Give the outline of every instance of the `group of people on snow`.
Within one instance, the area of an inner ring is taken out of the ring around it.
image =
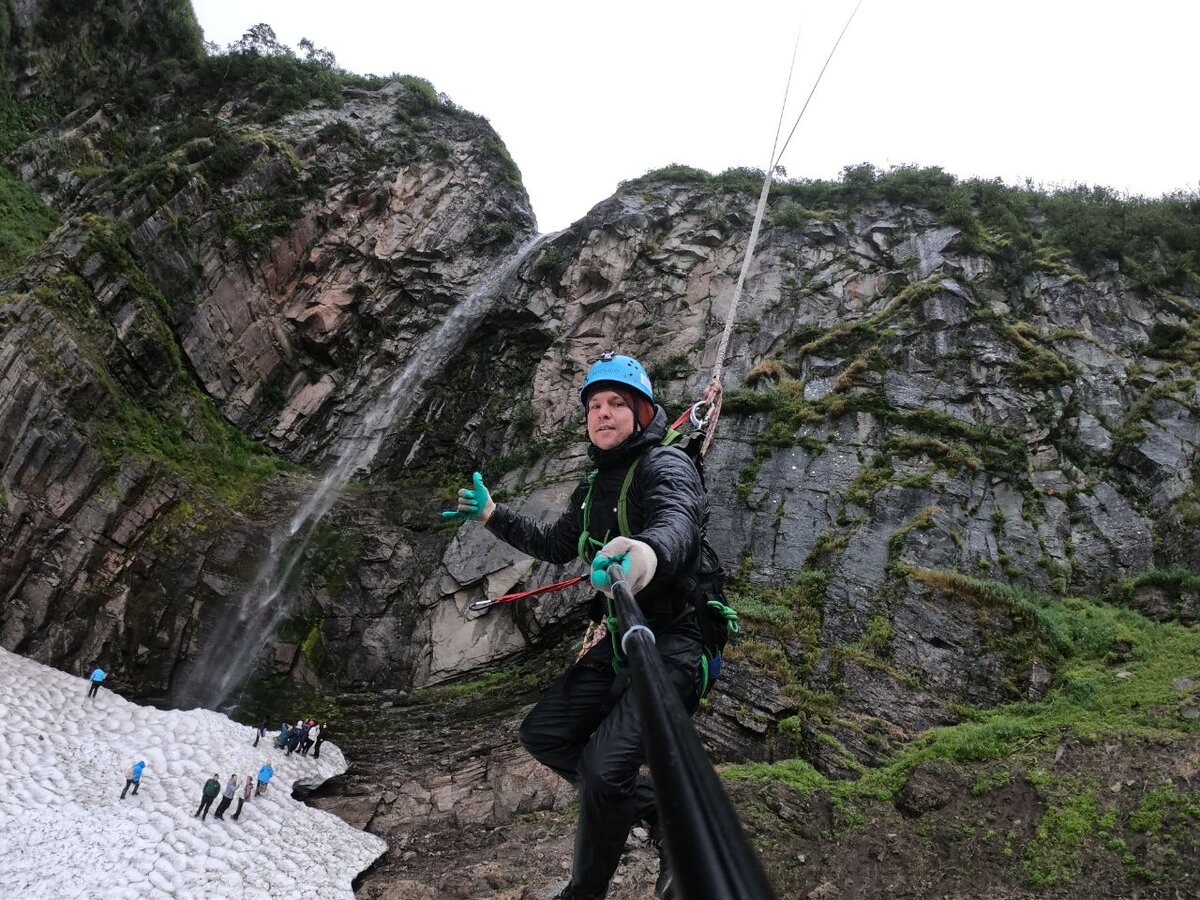
[[[215,798],[220,794],[222,798],[214,814],[214,818],[223,820],[225,813],[235,798],[238,806],[231,818],[235,821],[239,819],[245,803],[264,792],[274,773],[272,768],[268,763],[259,768],[257,777],[248,773],[242,782],[236,773],[231,773],[223,788],[218,775],[214,773],[204,784],[200,804],[194,816],[200,817],[204,822]]]
[[[226,811],[234,799],[238,800],[237,808],[231,819],[239,820],[244,804],[254,796],[264,793],[274,774],[274,768],[268,763],[264,763],[258,770],[257,776],[248,773],[242,782],[236,774],[231,774],[223,789],[216,773],[204,783],[199,807],[194,815],[205,820],[214,799],[221,793],[222,799],[214,814],[214,818],[223,819]],[[120,799],[125,799],[131,788],[133,795],[137,795],[146,764],[145,760],[137,760],[127,772],[125,785],[120,795]]]
[[[256,775],[248,774],[242,779],[235,773],[231,773],[223,788],[218,775],[214,773],[203,785],[200,803],[194,815],[205,821],[212,805],[219,794],[222,798],[214,813],[214,818],[222,820],[233,800],[237,799],[237,807],[231,818],[236,822],[239,818],[245,805],[253,796],[264,794],[275,772],[270,763],[263,763]],[[284,721],[274,741],[276,747],[287,751],[289,757],[294,751],[305,757],[312,750],[314,759],[319,759],[321,744],[329,737],[329,722],[319,723],[314,719],[298,720],[294,726]],[[138,794],[143,773],[147,765],[145,760],[139,759],[131,765],[125,774],[125,784],[119,798],[123,800],[130,794]],[[94,698],[108,674],[97,665],[89,678],[88,698]],[[267,732],[265,720],[256,728],[253,746],[257,747]]]
[[[288,757],[294,752],[306,757],[311,749],[314,759],[319,759],[321,744],[327,739],[329,732],[329,722],[317,723],[315,719],[302,720],[291,726],[287,721],[282,722],[274,741],[277,748],[286,750]],[[266,723],[262,722],[258,727],[254,745],[258,746],[259,740],[266,734]]]

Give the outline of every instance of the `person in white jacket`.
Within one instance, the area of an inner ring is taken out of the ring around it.
[[[223,814],[231,804],[236,794],[239,782],[236,774],[231,774],[224,788],[221,801],[214,815],[215,819],[223,819]]]

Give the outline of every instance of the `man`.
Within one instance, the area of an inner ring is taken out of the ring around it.
[[[213,801],[221,789],[218,775],[214,773],[212,777],[204,783],[202,794],[202,798],[199,806],[194,816],[199,816],[204,821]]]
[[[222,794],[222,799],[214,815],[215,819],[222,820],[225,812],[231,804],[236,794],[238,785],[238,778],[236,774],[231,774]]]
[[[706,571],[719,580],[719,563],[702,537],[707,503],[698,471],[684,452],[661,444],[667,429],[666,412],[654,402],[651,382],[639,362],[629,357],[607,354],[590,369],[580,393],[595,472],[582,480],[556,522],[536,520],[493,501],[477,472],[472,487],[460,491],[457,511],[442,514],[482,521],[491,532],[523,553],[560,565],[579,555],[593,570],[593,584],[612,594],[604,571],[609,563],[621,561],[628,581],[652,631],[667,674],[689,712],[696,710],[700,697],[703,644],[695,607]],[[557,900],[598,900],[605,897],[631,827],[640,817],[657,836],[657,819],[652,782],[638,772],[644,760],[641,715],[613,640],[603,639],[591,645],[539,701],[521,726],[520,741],[532,756],[579,788],[579,812],[572,877]],[[669,868],[661,862],[656,895],[671,897]],[[602,621],[606,612],[604,596],[594,596],[590,613],[594,622]]]
[[[330,725],[326,722],[322,722],[316,730],[316,737],[313,755],[314,759],[319,759],[319,756],[322,743],[327,739]]]
[[[96,667],[90,677],[91,682],[88,694],[88,698],[95,698],[101,684],[106,678],[106,674],[102,668]]]
[[[121,799],[125,799],[126,793],[132,784],[133,789],[132,793],[136,796],[140,785],[140,780],[143,771],[146,765],[145,761],[139,759],[128,771],[125,786],[120,796]]]

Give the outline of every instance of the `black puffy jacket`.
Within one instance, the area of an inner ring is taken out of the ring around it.
[[[625,535],[650,545],[658,560],[655,576],[636,598],[652,627],[662,628],[685,609],[695,590],[701,555],[703,525],[707,514],[704,486],[692,461],[679,449],[660,446],[667,429],[666,411],[656,405],[655,418],[645,430],[636,433],[619,446],[606,451],[591,446],[588,451],[597,471],[590,504],[589,535],[601,544],[620,535],[617,519],[617,505],[622,483],[632,462],[641,459],[627,494],[626,508],[631,534]],[[499,538],[519,550],[541,560],[562,565],[578,557],[579,541],[583,528],[583,507],[589,487],[586,476],[574,491],[566,509],[555,522],[540,521],[517,513],[504,504],[498,504],[486,527]],[[600,605],[594,601],[591,617],[598,618]],[[587,554],[589,561],[600,545],[592,545]]]

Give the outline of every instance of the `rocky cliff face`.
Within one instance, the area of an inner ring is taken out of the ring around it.
[[[224,62],[225,81],[214,84],[212,71],[183,73],[147,112],[108,98],[90,99],[13,149],[7,163],[65,222],[4,284],[3,321],[4,535],[2,626],[5,645],[61,665],[83,666],[103,657],[126,686],[151,694],[164,692],[180,659],[193,652],[208,618],[237,600],[274,530],[312,487],[305,466],[320,472],[327,457],[362,436],[361,410],[404,362],[417,342],[534,228],[515,167],[485,121],[446,104],[420,79],[338,89],[331,99],[261,125],[266,99]],[[314,565],[342,566],[342,557],[319,542]],[[328,76],[314,66],[300,75]]]
[[[1200,384],[1200,302],[1193,270],[1156,280],[1140,267],[1055,243],[1054,223],[1034,209],[1000,227],[983,200],[965,210],[894,180],[866,192],[848,177],[841,186],[783,185],[776,194],[737,317],[718,438],[706,463],[714,542],[725,560],[744,631],[697,723],[718,761],[804,759],[825,776],[859,778],[933,727],[1075,684],[1060,670],[1085,631],[1076,594],[1135,609],[1153,620],[1190,626],[1200,614]],[[122,690],[159,697],[245,591],[270,544],[343,448],[370,438],[365,410],[424,342],[536,229],[516,168],[486,121],[456,108],[419,79],[361,80],[296,60],[236,54],[193,64],[139,60],[136,74],[170,73],[144,104],[76,90],[43,65],[44,113],[8,151],[4,164],[61,222],[0,283],[0,639],[4,646],[78,672],[101,660]],[[581,594],[471,614],[471,601],[567,574],[520,557],[474,524],[447,530],[436,515],[462,477],[480,467],[500,496],[530,515],[554,516],[587,466],[575,391],[591,360],[613,346],[647,361],[661,400],[673,412],[697,396],[711,372],[753,212],[755,179],[672,170],[630,182],[576,224],[527,251],[497,302],[473,323],[460,349],[412,377],[415,413],[387,425],[382,447],[319,526],[292,577],[291,614],[265,652],[245,704],[265,704],[286,683],[333,693],[409,690],[498,669],[543,677],[570,655]],[[508,759],[509,745],[488,747],[487,800],[465,822],[507,822],[515,813],[562,807],[562,793]],[[446,817],[444,772],[412,777],[384,832]],[[1114,665],[1137,654],[1127,628],[1087,645]],[[1185,731],[1195,719],[1191,683],[1155,714]],[[22,35],[54,32],[36,21],[58,7],[20,4]],[[1153,272],[1171,268],[1162,248],[1139,257]],[[301,87],[286,94],[270,78],[278,67]]]
[[[1196,566],[1197,386],[1193,369],[1150,341],[1156,326],[1184,327],[1196,317],[1196,297],[1148,296],[1114,270],[1086,277],[1063,262],[1010,281],[991,258],[964,245],[959,232],[921,209],[875,204],[767,230],[747,290],[732,348],[731,392],[707,469],[713,516],[711,537],[733,571],[751,628],[734,653],[729,685],[713,702],[710,738],[736,758],[746,753],[745,728],[762,739],[755,756],[795,750],[775,725],[798,714],[806,723],[793,737],[831,773],[873,761],[932,725],[957,721],[956,707],[1040,696],[1049,679],[1055,653],[1039,639],[1028,616],[970,585],[971,577],[1047,593],[1101,594],[1155,567]],[[575,386],[590,360],[609,345],[633,351],[656,367],[657,390],[672,400],[697,396],[711,367],[752,198],[665,182],[627,188],[549,245],[567,261],[548,283],[527,285],[511,302],[562,336],[540,359],[533,378],[540,436],[575,427]],[[463,627],[468,601],[530,580],[528,566],[478,528],[464,528],[422,593],[435,610],[428,627],[428,676],[442,678],[469,662],[502,656],[558,607],[546,602],[529,622],[501,611]],[[581,469],[582,445],[567,458],[512,471],[500,482],[525,510],[547,516],[560,506]],[[1134,603],[1155,603],[1157,588],[1131,589]],[[831,708],[810,719],[814,695]]]

